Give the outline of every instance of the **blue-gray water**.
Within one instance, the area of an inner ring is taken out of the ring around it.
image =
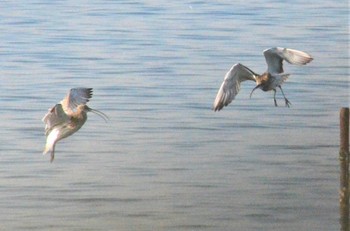
[[[0,219],[1,230],[159,230],[170,231],[225,230],[339,230],[338,190],[339,186],[338,147],[339,140],[338,115],[340,107],[349,105],[349,10],[347,1],[207,1],[36,1],[1,1],[0,18]],[[292,74],[284,86],[284,91],[292,104],[291,108],[284,107],[283,98],[278,94],[280,107],[273,107],[273,92],[256,91],[251,100],[248,96],[255,83],[244,83],[238,97],[230,106],[219,112],[212,112],[211,106],[226,71],[238,61],[260,74],[267,68],[261,51],[272,46],[290,47],[308,52],[315,58],[308,66],[298,67],[285,64],[285,71]],[[55,161],[50,165],[48,157],[41,154],[45,143],[44,126],[41,120],[47,109],[62,99],[71,87],[94,87],[94,96],[88,106],[106,112],[110,118],[108,124],[92,113],[82,129],[72,136],[58,143]]]

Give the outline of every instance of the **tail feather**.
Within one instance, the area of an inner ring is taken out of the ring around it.
[[[291,74],[284,73],[280,73],[282,74],[273,74],[274,80],[275,85],[278,86],[280,85],[287,80],[290,75]]]

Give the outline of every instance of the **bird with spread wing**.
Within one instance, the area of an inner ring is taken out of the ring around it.
[[[264,91],[274,90],[274,103],[277,107],[276,92],[276,88],[280,89],[285,100],[285,103],[288,108],[291,103],[285,96],[281,86],[283,83],[289,76],[289,74],[284,73],[283,66],[283,61],[296,65],[304,65],[312,61],[313,59],[310,55],[305,52],[297,50],[286,48],[274,47],[263,51],[268,68],[266,72],[261,75],[254,72],[247,67],[239,63],[233,65],[229,71],[227,72],[215,99],[213,106],[213,111],[220,111],[224,107],[230,104],[238,93],[240,89],[241,82],[248,80],[255,81],[257,86],[251,91],[250,98],[254,90],[259,88]]]
[[[102,117],[106,122],[109,118],[103,113],[97,110],[92,109],[86,105],[92,96],[92,88],[72,88],[69,92],[65,98],[61,102],[57,104],[53,107],[49,109],[48,113],[44,116],[42,120],[45,124],[46,145],[43,154],[50,153],[51,155],[51,162],[54,160],[55,146],[58,141],[71,135],[77,131],[83,126],[87,119],[87,112],[93,112]]]

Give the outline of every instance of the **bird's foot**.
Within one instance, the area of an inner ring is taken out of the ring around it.
[[[286,107],[290,107],[291,103],[286,97],[285,100]]]
[[[275,107],[279,106],[277,104],[277,100],[275,98],[274,101]]]

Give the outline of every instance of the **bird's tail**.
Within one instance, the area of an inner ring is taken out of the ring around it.
[[[284,73],[276,74],[276,73],[272,75],[274,78],[274,82],[275,86],[279,86],[280,85],[287,80],[290,75],[291,74]]]

